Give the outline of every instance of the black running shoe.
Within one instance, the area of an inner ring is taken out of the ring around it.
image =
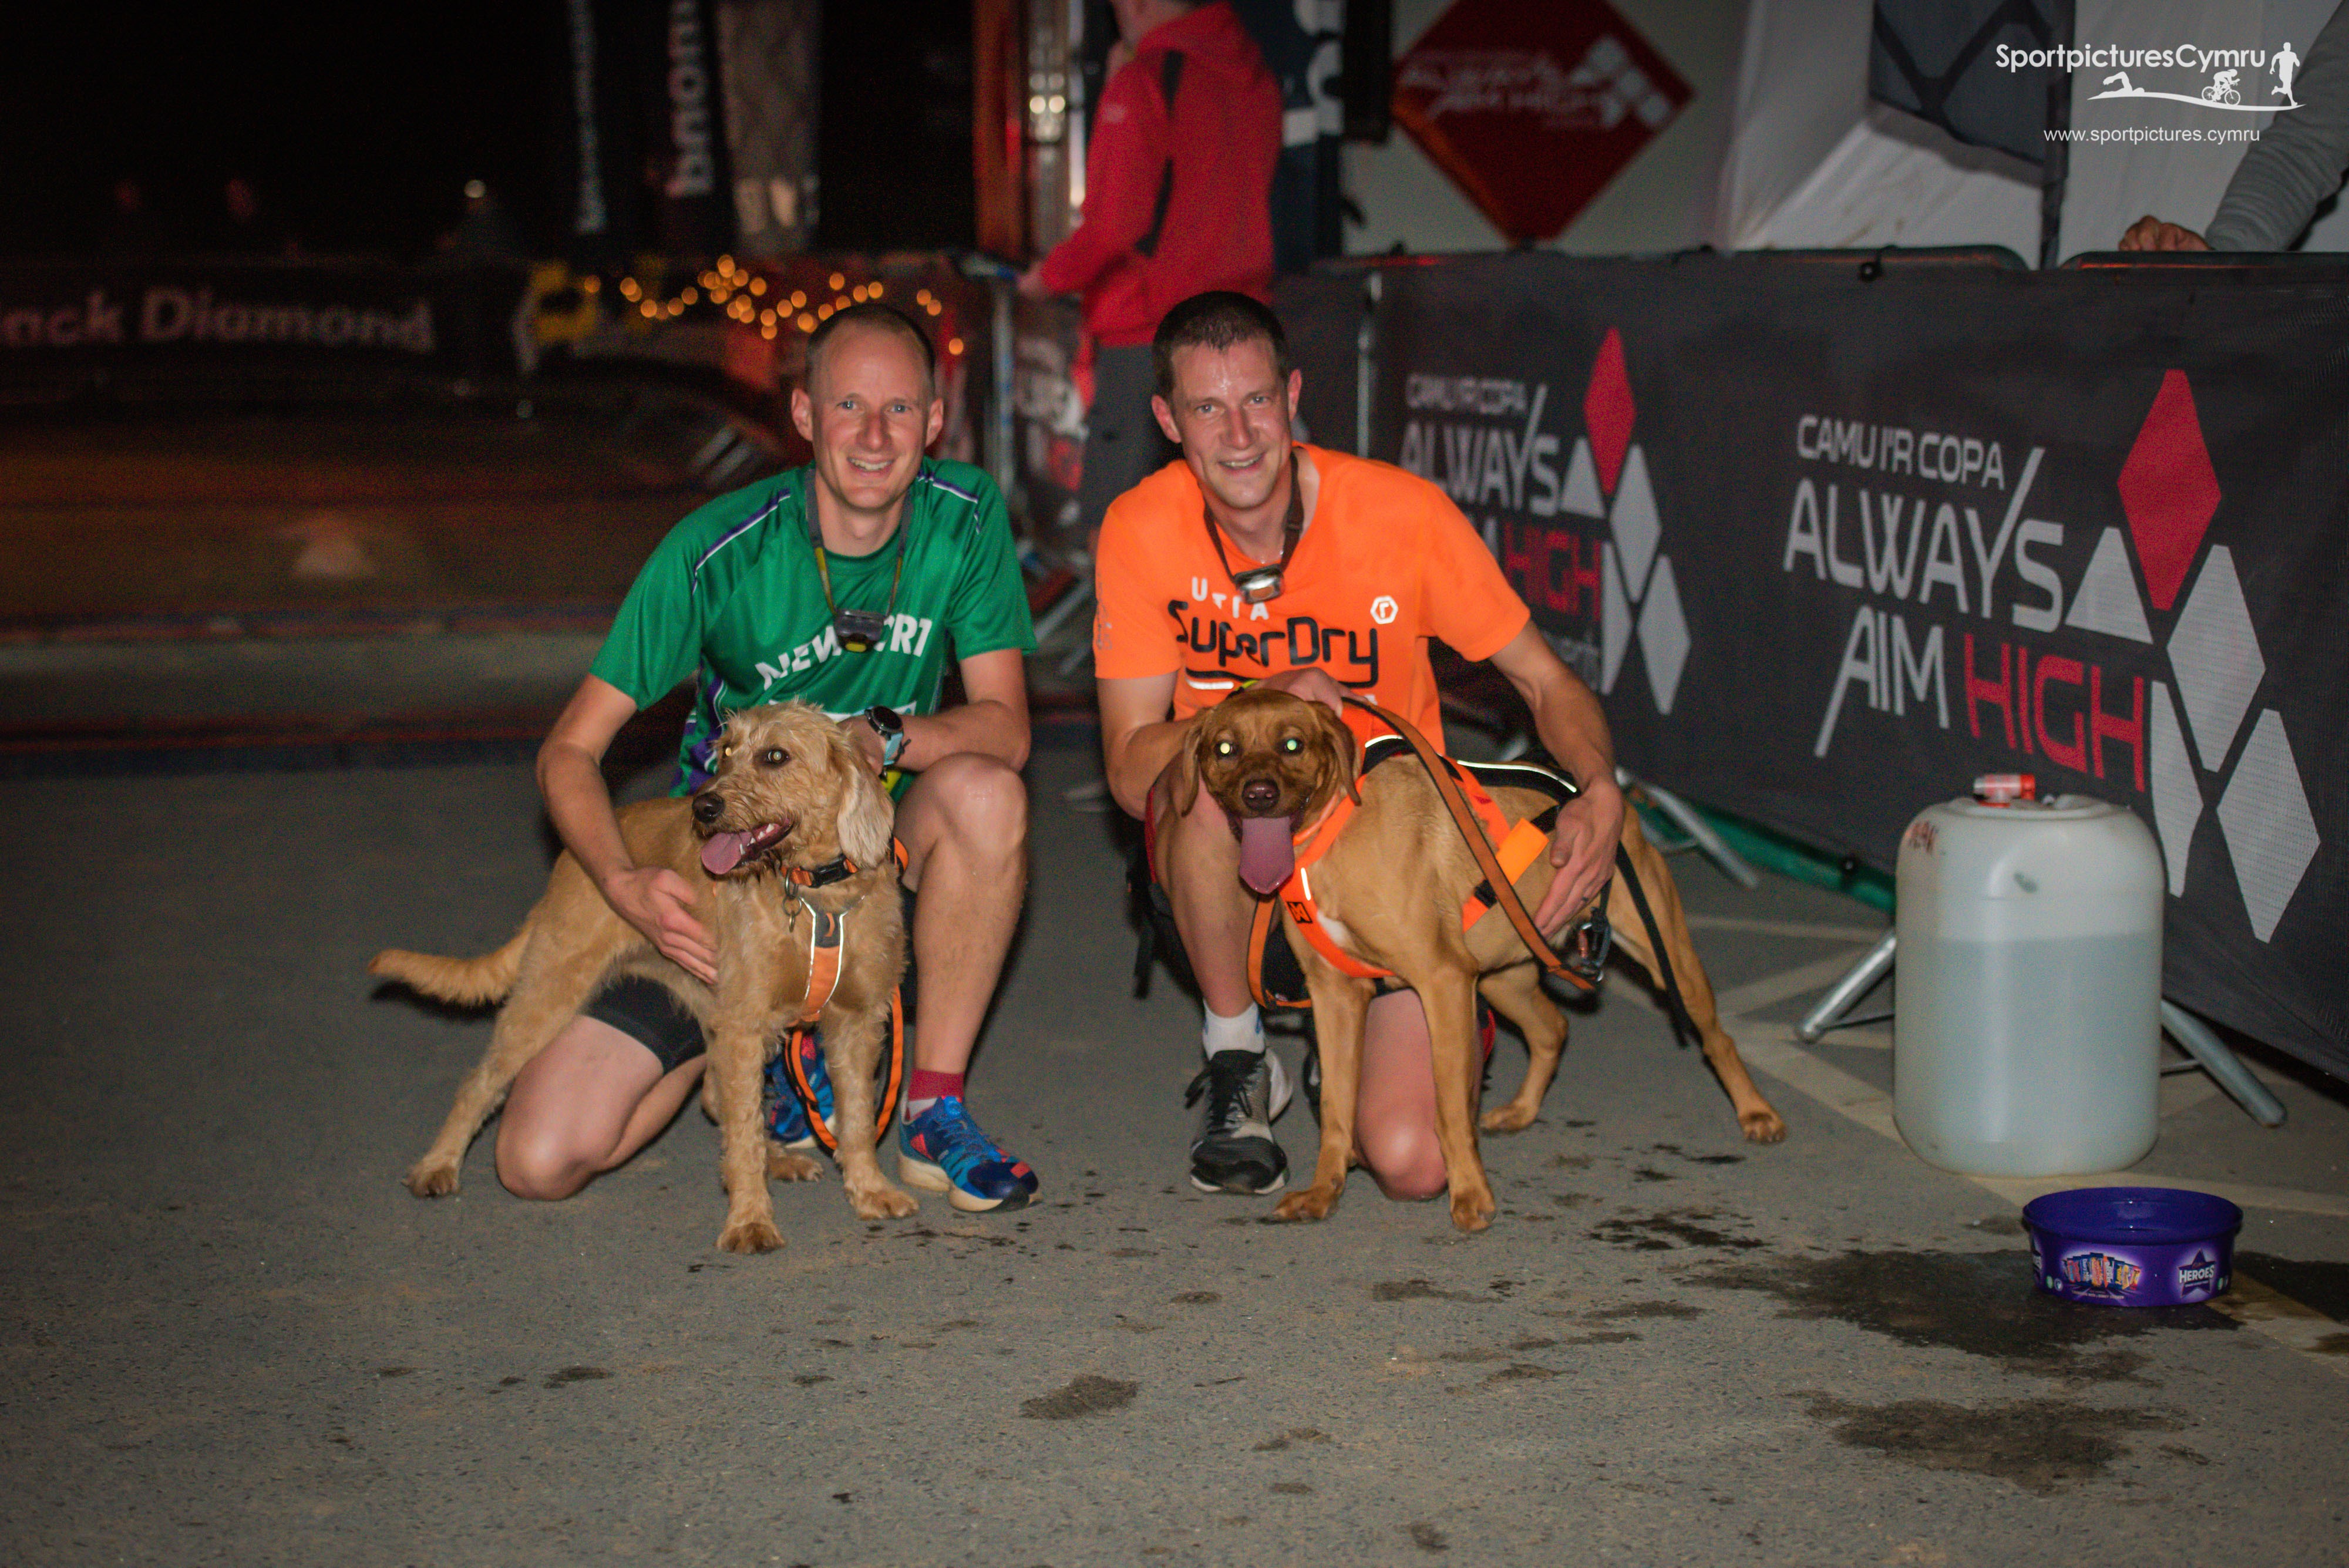
[[[1287,1158],[1270,1128],[1290,1099],[1290,1088],[1278,1057],[1275,1054],[1231,1050],[1213,1054],[1187,1089],[1185,1105],[1203,1104],[1199,1131],[1191,1147],[1191,1181],[1200,1191],[1257,1195],[1280,1191],[1286,1185]]]

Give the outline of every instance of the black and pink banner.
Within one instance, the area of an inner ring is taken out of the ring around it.
[[[2337,738],[2349,725],[2349,402],[2332,383],[2349,340],[2349,280],[2328,269],[2047,272],[1839,258],[1691,258],[1638,264],[1518,254],[1385,269],[1376,322],[1371,452],[1441,482],[1483,530],[1554,642],[1603,695],[1626,763],[1689,795],[1888,869],[1909,818],[1990,770],[2034,773],[2043,792],[2092,794],[2135,809],[2157,833],[2168,867],[2166,992],[2185,1005],[2349,1076],[2349,969],[2339,957],[2349,912],[2349,766]]]

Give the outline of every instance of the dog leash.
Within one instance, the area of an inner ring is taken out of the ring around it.
[[[882,1096],[875,1124],[875,1143],[885,1132],[893,1118],[903,1083],[905,1047],[901,987],[893,988],[890,1002],[891,1032],[890,1072],[885,1092]],[[837,1152],[837,1137],[823,1116],[815,1113],[816,1096],[807,1075],[798,1045],[801,1037],[817,1033],[811,1027],[794,1027],[787,1033],[783,1047],[792,1078],[810,1112],[809,1120],[812,1132],[827,1152]]]
[[[1451,763],[1410,722],[1370,701],[1347,694],[1343,701],[1376,717],[1401,736],[1413,749],[1475,859],[1495,905],[1502,909],[1532,955],[1550,972],[1588,993],[1598,990],[1598,977],[1562,959],[1536,926],[1453,773]]]

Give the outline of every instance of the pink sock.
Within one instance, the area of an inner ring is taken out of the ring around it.
[[[936,1072],[917,1067],[913,1072],[906,1094],[906,1110],[911,1116],[925,1113],[938,1098],[949,1096],[960,1097],[964,1091],[964,1074]]]

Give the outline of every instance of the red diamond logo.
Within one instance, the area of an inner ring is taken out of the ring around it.
[[[2221,494],[2203,439],[2190,389],[2184,371],[2169,369],[2118,477],[2117,485],[2152,604],[2158,610],[2169,610],[2198,553]]]
[[[1588,431],[1603,491],[1612,494],[1628,447],[1636,411],[1625,368],[1623,350],[1619,331],[1610,327],[1599,349],[1583,404]]]

